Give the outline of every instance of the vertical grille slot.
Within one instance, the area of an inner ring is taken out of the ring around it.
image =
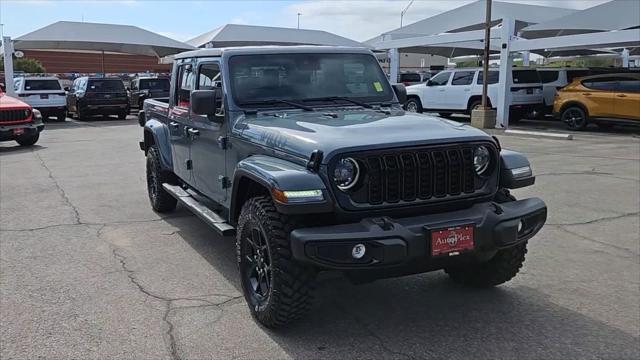
[[[383,201],[383,191],[384,193],[383,184],[384,183],[383,176],[383,168],[381,163],[381,159],[377,157],[367,157],[368,173],[368,195],[369,203],[374,204],[381,204]]]
[[[443,151],[433,151],[432,154],[433,161],[434,179],[434,195],[437,197],[442,197],[446,195],[447,191],[447,162],[445,154]]]
[[[416,199],[417,187],[417,175],[416,162],[414,154],[409,154],[405,153],[400,156],[401,161],[402,165],[403,182],[402,195],[402,200],[407,201],[412,201]]]
[[[400,168],[397,157],[393,155],[386,155],[383,157],[386,170],[386,201],[392,203],[400,201],[401,183]]]
[[[475,188],[474,177],[473,152],[472,148],[465,148],[461,150],[462,154],[462,160],[463,164],[462,168],[463,176],[463,190],[465,193],[469,193],[473,192]]]
[[[419,193],[418,197],[423,200],[431,197],[432,193],[432,168],[428,153],[424,152],[419,152],[417,156],[419,167]]]
[[[447,153],[449,164],[449,189],[448,193],[451,195],[456,195],[461,193],[462,187],[462,161],[461,156],[458,150],[448,150]]]

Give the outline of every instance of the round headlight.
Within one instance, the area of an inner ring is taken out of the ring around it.
[[[340,159],[336,165],[334,172],[334,180],[337,187],[341,190],[347,190],[353,187],[357,182],[359,175],[359,167],[357,161],[351,158],[344,158]]]
[[[25,109],[24,112],[24,116],[25,118],[30,116],[31,114],[31,110],[29,109]]]
[[[491,160],[491,156],[489,150],[484,146],[478,146],[474,151],[474,168],[477,174],[481,175],[486,172],[489,167]]]

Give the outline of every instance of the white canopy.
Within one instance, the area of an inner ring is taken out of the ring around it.
[[[271,45],[318,45],[341,46],[366,46],[363,44],[349,39],[324,31],[275,27],[229,24],[225,25],[200,35],[186,42],[194,47],[212,47],[216,48],[242,46]]]
[[[528,38],[539,38],[607,31],[631,29],[636,29],[640,28],[640,5],[640,1],[636,0],[615,0],[567,15],[527,27],[522,30],[522,36]],[[640,30],[638,33],[640,38]]]
[[[13,44],[15,50],[57,49],[72,50],[87,50],[104,51],[161,57],[185,51],[195,49],[192,46],[143,29],[134,26],[94,23],[60,21],[14,39]]]

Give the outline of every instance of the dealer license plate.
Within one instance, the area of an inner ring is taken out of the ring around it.
[[[49,95],[47,94],[41,94],[40,97],[42,99],[48,99],[49,97]]]
[[[446,255],[451,256],[457,255],[464,251],[474,249],[474,242],[473,233],[474,225],[468,224],[469,225],[464,225],[439,229],[435,229],[431,231],[431,252],[432,256],[442,256]]]

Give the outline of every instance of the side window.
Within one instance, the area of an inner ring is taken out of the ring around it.
[[[627,92],[640,93],[640,80],[628,79],[624,80],[622,80],[618,82],[619,87],[618,91],[623,92]]]
[[[451,72],[443,72],[439,73],[430,79],[430,82],[431,86],[442,86],[447,84],[449,79],[451,75]]]
[[[614,78],[598,78],[600,79],[595,79],[584,81],[582,83],[585,87],[596,90],[611,91],[615,91],[617,87],[618,83],[618,79]]]
[[[497,71],[489,71],[488,82],[488,84],[495,84],[499,82],[499,72]],[[480,71],[478,75],[477,84],[482,86],[483,82],[483,71]]]
[[[539,75],[543,84],[551,83],[558,80],[559,76],[559,71],[554,70],[550,70],[548,71],[539,71]],[[567,81],[570,82],[572,81]]]
[[[222,84],[221,74],[217,63],[206,63],[201,65],[199,69],[197,89],[207,90],[211,90],[215,88],[221,88]]]
[[[587,70],[567,70],[567,82],[569,83],[573,82],[574,79],[578,77],[584,77],[589,75],[589,71]]]
[[[474,75],[475,75],[475,71],[458,71],[454,73],[453,78],[451,84],[454,85],[469,85],[472,83]]]
[[[177,81],[176,102],[176,106],[185,107],[189,107],[190,101],[190,94],[193,89],[194,85],[194,77],[191,64],[187,64],[179,67],[179,71]]]

